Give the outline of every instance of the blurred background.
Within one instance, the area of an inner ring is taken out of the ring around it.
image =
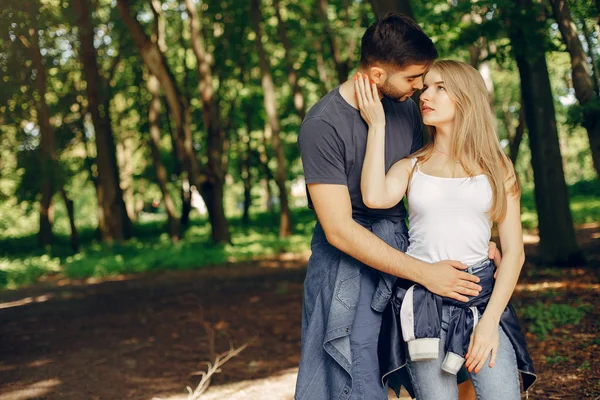
[[[357,70],[362,32],[378,17],[392,10],[411,15],[434,41],[442,58],[464,60],[479,70],[486,81],[501,144],[514,163],[523,189],[522,214],[528,260],[516,299],[539,354],[535,360],[549,372],[538,398],[579,398],[600,396],[599,354],[597,296],[600,285],[600,99],[600,1],[594,0],[305,0],[180,0],[1,0],[0,5],[0,284],[0,333],[7,350],[1,360],[0,399],[51,398],[151,398],[151,394],[182,389],[198,360],[214,359],[215,343],[235,336],[241,344],[253,336],[262,336],[231,362],[231,370],[215,377],[215,383],[262,377],[298,364],[302,282],[315,216],[307,207],[305,187],[296,139],[300,123],[311,105]],[[89,331],[81,345],[94,355],[75,354],[65,377],[53,366],[81,335],[66,336],[59,326]],[[117,334],[112,343],[131,350],[131,343],[147,343],[130,356],[100,357],[99,338],[112,337],[106,332]],[[209,337],[213,331],[212,349],[189,344],[180,356],[163,357],[187,333],[194,344],[196,332]],[[90,364],[97,369],[89,375],[105,377],[88,393],[79,385],[65,385]],[[138,356],[162,366],[146,367],[144,384],[125,383],[127,373],[110,375],[115,369],[131,373],[140,369]],[[556,343],[571,337],[580,346],[563,353]],[[193,329],[179,324],[178,311],[197,324]],[[169,326],[162,341],[158,339],[158,326]],[[288,343],[274,351],[267,342]],[[244,330],[243,314],[255,328]],[[58,310],[71,317],[57,321]],[[292,398],[271,396],[273,391],[255,398]]]

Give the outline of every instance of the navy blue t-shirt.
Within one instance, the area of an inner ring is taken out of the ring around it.
[[[348,187],[352,206],[353,218],[366,219],[374,219],[385,218],[395,222],[403,220],[406,216],[406,210],[402,201],[392,208],[379,210],[370,209],[363,204],[360,186],[361,174],[366,148],[368,129],[358,110],[351,106],[341,95],[338,87],[326,95],[310,109],[301,126],[298,137],[298,143],[302,159],[306,183],[340,184]],[[391,166],[399,160],[420,149],[423,145],[423,131],[417,106],[411,98],[403,102],[396,102],[383,97],[382,102],[386,114],[385,167],[387,172]],[[308,197],[309,207],[313,208],[309,194]]]

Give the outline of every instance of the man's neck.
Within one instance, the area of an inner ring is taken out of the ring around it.
[[[356,97],[356,94],[354,86],[354,79],[349,79],[341,84],[339,87],[339,92],[342,97],[349,105],[358,110],[358,105]]]

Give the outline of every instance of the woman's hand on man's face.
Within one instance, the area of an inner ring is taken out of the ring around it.
[[[375,83],[371,83],[369,77],[365,74],[357,73],[354,78],[354,83],[359,109],[362,117],[370,127],[378,126],[385,126],[385,115],[377,87]]]

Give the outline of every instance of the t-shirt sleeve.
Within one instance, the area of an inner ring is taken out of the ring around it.
[[[316,118],[311,118],[303,122],[298,137],[298,144],[303,165],[305,180],[307,184],[315,183],[332,184],[340,184],[347,185],[347,178],[345,170],[344,144],[333,127],[323,120]]]
[[[424,128],[421,121],[421,116],[418,110],[417,105],[413,103],[414,107],[413,108],[413,138],[410,153],[411,154],[419,150],[423,147],[424,143],[424,134],[423,130]]]

